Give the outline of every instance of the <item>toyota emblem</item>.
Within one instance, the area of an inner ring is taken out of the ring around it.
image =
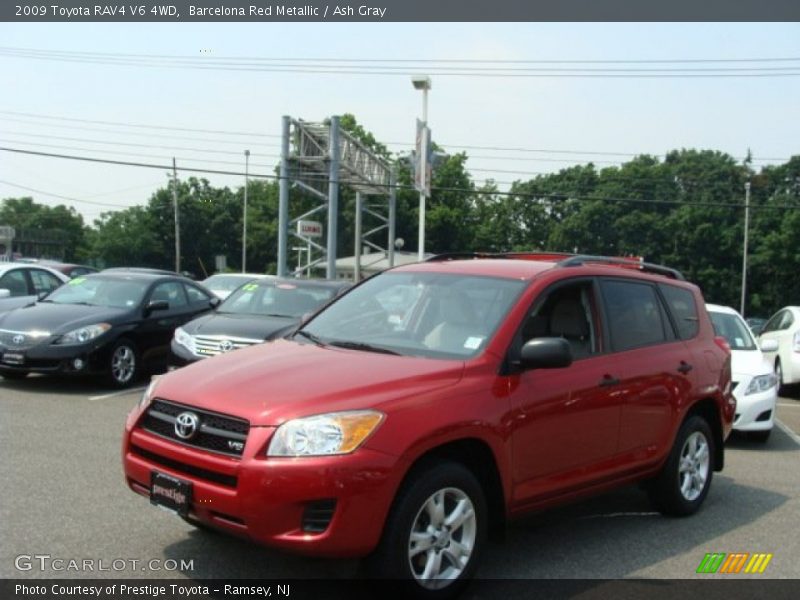
[[[12,341],[14,344],[19,345],[23,344],[25,340],[25,336],[20,334],[18,334],[13,336]]]
[[[233,343],[229,340],[224,340],[220,342],[219,347],[221,352],[228,352],[233,349]]]
[[[184,440],[190,439],[196,434],[199,427],[199,419],[197,415],[191,412],[183,412],[177,416],[174,426],[175,435]]]

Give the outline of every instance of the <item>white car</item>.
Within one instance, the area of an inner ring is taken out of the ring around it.
[[[54,269],[33,263],[0,262],[0,313],[1,313],[33,303],[40,297],[52,291],[69,280],[68,276]]]
[[[762,330],[760,336],[762,344],[773,339],[776,343],[775,349],[768,351],[764,350],[773,367],[781,385],[787,385],[800,382],[800,306],[789,306],[782,309],[772,316]]]
[[[707,303],[707,309],[717,335],[725,338],[730,346],[732,353],[732,369],[733,393],[737,401],[737,407],[733,425],[735,430],[748,433],[751,438],[761,442],[766,442],[773,427],[777,398],[777,379],[771,363],[763,352],[775,346],[774,342],[763,342],[760,348],[750,330],[738,312],[732,308]]]
[[[226,299],[233,291],[242,285],[256,279],[272,277],[264,274],[240,273],[222,273],[213,275],[202,281],[200,283],[222,300]]]

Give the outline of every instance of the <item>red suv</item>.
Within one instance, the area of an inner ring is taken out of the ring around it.
[[[696,512],[708,493],[713,473],[723,468],[723,448],[736,409],[731,390],[730,351],[723,340],[716,338],[699,289],[672,269],[629,259],[548,254],[498,255],[450,255],[391,270],[364,281],[309,320],[289,339],[239,350],[173,372],[153,382],[127,420],[123,451],[125,473],[131,489],[197,525],[214,527],[265,544],[314,555],[364,557],[377,575],[405,579],[424,592],[450,593],[474,572],[488,536],[501,532],[506,521],[524,513],[631,482],[644,481],[655,506],[665,514],[686,515]]]

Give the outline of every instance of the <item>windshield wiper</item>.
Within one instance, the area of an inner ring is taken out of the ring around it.
[[[320,338],[304,330],[299,330],[295,332],[293,337],[300,335],[306,338],[314,343],[319,346],[324,347],[325,343],[322,342]]]
[[[329,341],[329,345],[349,349],[373,352],[394,355],[400,355],[400,353],[390,349],[365,343],[342,340]]]

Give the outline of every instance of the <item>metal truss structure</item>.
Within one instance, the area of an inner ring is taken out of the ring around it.
[[[326,263],[326,278],[335,280],[338,236],[339,189],[342,184],[356,190],[355,247],[355,280],[360,279],[360,254],[364,246],[386,253],[390,265],[394,265],[394,243],[396,212],[395,175],[391,165],[347,132],[341,130],[338,116],[331,117],[329,123],[312,123],[283,116],[282,127],[279,210],[278,253],[278,276],[287,276],[288,240],[291,235],[307,245],[308,252],[305,266],[301,265],[291,274],[296,275],[322,263]],[[326,242],[324,246],[310,237],[293,230],[296,224],[323,211],[327,212]],[[300,215],[290,217],[290,189],[302,190],[319,199],[320,204]],[[363,233],[362,229],[363,213],[378,220],[381,224]],[[385,230],[387,234],[386,249],[376,242],[376,234]],[[383,199],[377,204],[365,206],[364,196],[379,196]]]

